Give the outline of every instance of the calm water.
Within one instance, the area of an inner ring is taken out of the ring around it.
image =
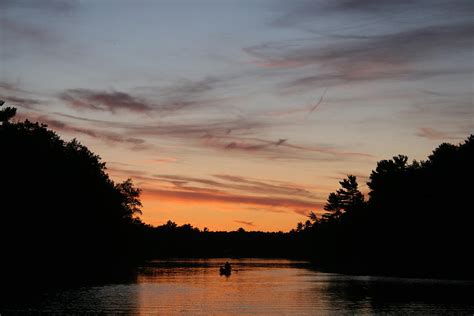
[[[235,270],[230,277],[219,276],[218,269],[225,259],[188,260],[154,261],[141,268],[133,280],[99,286],[90,286],[60,291],[52,291],[29,297],[17,297],[14,301],[2,302],[0,308],[1,313],[20,312],[88,313],[167,314],[176,313],[199,314],[330,314],[355,313],[359,314],[388,313],[404,314],[408,312],[426,314],[444,314],[449,313],[474,314],[474,285],[470,282],[372,277],[361,277],[327,273],[312,270],[308,263],[295,261],[268,259],[230,259]]]

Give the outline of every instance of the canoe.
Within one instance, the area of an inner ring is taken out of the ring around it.
[[[224,267],[220,267],[220,275],[224,275],[228,276],[231,275],[231,269],[225,269]]]

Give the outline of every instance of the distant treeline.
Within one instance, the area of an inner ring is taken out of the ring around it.
[[[12,122],[17,110],[8,107],[0,110],[0,216],[0,237],[2,241],[2,280],[17,281],[19,277],[66,282],[76,280],[91,279],[125,270],[147,259],[171,257],[281,257],[310,259],[322,268],[353,273],[402,275],[411,276],[473,278],[471,257],[473,216],[472,197],[473,183],[474,139],[472,135],[461,145],[442,144],[424,161],[408,163],[408,158],[402,155],[378,162],[367,183],[370,190],[367,200],[359,190],[356,177],[351,175],[340,182],[341,188],[329,195],[325,208],[326,214],[320,217],[311,211],[307,221],[289,232],[248,232],[242,229],[232,232],[216,232],[198,229],[188,224],[180,226],[171,221],[156,227],[143,223],[138,217],[141,212],[140,191],[130,180],[119,183],[112,181],[106,173],[105,163],[76,140],[65,142],[45,125],[28,121]]]
[[[155,227],[148,225],[143,226],[145,253],[152,258],[175,257],[285,257],[296,257],[301,256],[304,250],[302,244],[296,241],[301,237],[296,233],[246,231],[242,228],[232,232],[200,230],[189,224],[180,226],[169,220],[165,225]]]
[[[322,269],[352,273],[398,275],[403,276],[473,278],[472,268],[474,264],[471,254],[473,223],[472,191],[473,187],[474,136],[472,135],[459,145],[443,144],[436,148],[426,161],[414,161],[408,164],[408,157],[401,155],[378,162],[367,183],[370,190],[366,199],[359,189],[356,177],[351,175],[341,181],[339,189],[329,195],[324,208],[326,213],[320,217],[311,211],[307,220],[289,232],[247,232],[241,228],[233,232],[213,232],[196,228],[188,224],[180,226],[171,221],[164,225],[156,227],[143,224],[144,253],[152,258],[163,257],[280,257],[310,259]]]

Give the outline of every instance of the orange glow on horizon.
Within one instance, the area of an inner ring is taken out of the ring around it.
[[[247,230],[274,231],[287,231],[295,227],[298,222],[307,220],[306,214],[310,211],[314,211],[319,214],[323,206],[314,204],[314,208],[310,208],[303,210],[294,209],[295,205],[289,205],[273,206],[255,203],[248,201],[241,203],[237,201],[222,199],[213,199],[209,197],[193,199],[179,194],[173,194],[171,190],[167,196],[161,192],[153,192],[145,189],[142,194],[142,200],[144,207],[143,215],[141,217],[144,222],[153,225],[161,225],[165,223],[169,220],[175,221],[180,225],[188,223],[201,229],[206,227],[212,230],[235,230],[241,227]]]

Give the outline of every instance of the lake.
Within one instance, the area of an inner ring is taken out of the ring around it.
[[[17,312],[86,313],[167,314],[177,313],[196,314],[334,314],[349,313],[353,314],[394,313],[444,314],[449,313],[471,314],[474,312],[473,283],[463,281],[357,276],[321,272],[313,269],[308,262],[277,259],[229,259],[235,271],[228,277],[219,275],[219,267],[227,260],[223,259],[178,259],[180,260],[152,261],[141,267],[133,278],[111,284],[87,286],[58,291],[47,291],[31,296],[20,297],[0,303],[0,313]]]

